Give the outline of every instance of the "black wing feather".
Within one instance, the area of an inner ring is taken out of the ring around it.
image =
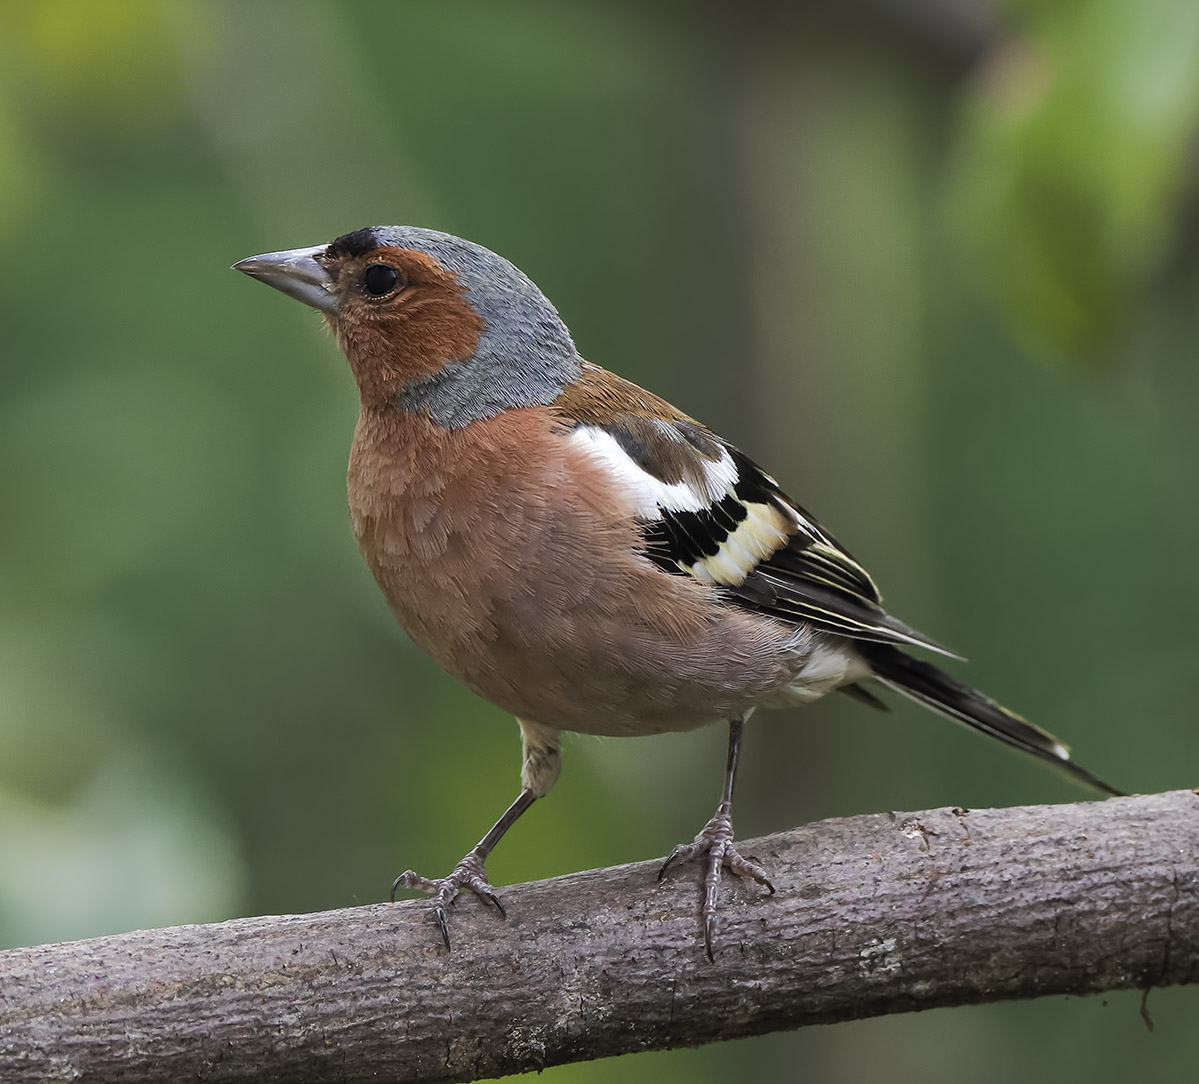
[[[881,605],[881,593],[865,569],[808,513],[783,492],[775,481],[739,450],[726,445],[737,467],[739,479],[734,492],[743,500],[771,503],[799,521],[786,544],[757,565],[741,585],[729,589],[734,598],[745,607],[788,621],[804,621],[823,631],[867,641],[916,644],[954,657],[954,653],[885,612]]]
[[[601,427],[639,468],[667,486],[685,485],[708,502],[682,510],[660,502],[656,515],[641,522],[646,556],[667,573],[692,576],[724,590],[732,603],[792,623],[808,623],[816,629],[859,640],[919,645],[951,656],[952,652],[885,613],[879,591],[864,567],[746,455],[689,419],[639,416],[619,412],[600,425],[598,419],[577,423]],[[752,515],[754,530],[737,534]],[[711,489],[714,476],[727,479]],[[728,474],[712,474],[722,463]]]

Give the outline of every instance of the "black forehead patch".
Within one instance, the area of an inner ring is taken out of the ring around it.
[[[381,246],[375,235],[372,227],[366,227],[344,235],[333,241],[326,249],[326,257],[333,259],[345,256],[358,257],[366,254]]]

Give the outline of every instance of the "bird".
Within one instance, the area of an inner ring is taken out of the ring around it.
[[[429,893],[445,948],[451,947],[447,909],[465,889],[505,912],[484,865],[500,838],[560,777],[562,733],[631,737],[727,724],[729,739],[723,790],[715,813],[695,838],[674,848],[659,868],[660,881],[674,865],[696,859],[703,865],[701,918],[705,953],[713,959],[723,873],[750,878],[774,895],[767,869],[737,849],[732,820],[734,785],[745,724],[756,709],[807,704],[837,690],[884,708],[873,686],[901,694],[950,719],[1042,759],[1107,795],[1122,793],[1076,763],[1057,738],[910,651],[957,655],[886,612],[871,575],[822,525],[738,447],[648,391],[583,358],[554,305],[519,268],[482,245],[426,227],[394,225],[361,228],[323,245],[253,255],[232,267],[321,312],[351,368],[361,403],[346,476],[351,523],[361,554],[403,629],[446,672],[517,719],[522,741],[521,787],[515,800],[447,876],[427,878],[407,869],[391,886]]]

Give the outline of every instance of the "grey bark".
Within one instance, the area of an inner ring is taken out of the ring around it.
[[[880,1014],[1003,999],[1193,982],[1199,973],[1199,796],[1184,792],[1060,806],[883,814],[822,822],[743,844],[769,868],[779,891],[773,898],[747,882],[726,884],[714,964],[705,960],[699,918],[700,871],[692,864],[658,885],[653,862],[623,866],[506,888],[507,920],[472,898],[460,899],[452,917],[453,951],[447,955],[425,901],[148,931],[0,953],[0,1078],[7,1084],[52,1081],[465,1081],[643,1049],[660,1049]]]

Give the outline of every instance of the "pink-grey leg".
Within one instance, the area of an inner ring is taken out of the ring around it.
[[[545,795],[558,777],[560,770],[560,731],[518,719],[523,734],[522,789],[517,798],[473,849],[466,854],[447,877],[430,879],[408,869],[392,882],[390,897],[393,902],[400,888],[421,890],[433,896],[433,908],[447,951],[450,947],[447,909],[465,888],[496,907],[502,917],[506,911],[486,876],[485,862],[497,843],[535,800]]]
[[[433,896],[434,911],[446,948],[451,948],[446,909],[465,887],[495,906],[503,917],[506,913],[502,904],[486,877],[485,861],[504,834],[537,798],[530,790],[525,789],[473,849],[465,855],[447,877],[434,879],[426,878],[409,869],[396,878],[391,887],[391,902],[400,888],[417,889]]]
[[[735,778],[744,723],[743,717],[730,721],[728,756],[723,796],[716,812],[692,843],[678,845],[664,861],[657,876],[660,882],[672,864],[703,855],[707,856],[702,913],[704,923],[705,949],[709,960],[713,960],[713,940],[715,931],[719,890],[723,870],[727,868],[735,875],[751,877],[774,894],[776,890],[761,865],[739,853],[733,843],[734,835],[731,813]]]

